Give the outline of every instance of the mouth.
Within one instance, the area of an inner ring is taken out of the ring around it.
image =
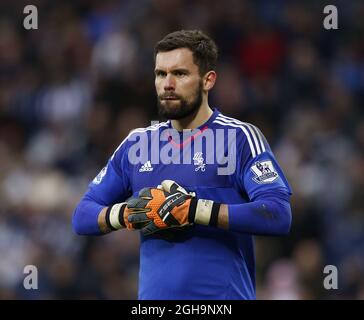
[[[179,96],[177,95],[173,92],[164,92],[162,95],[161,93],[160,100],[169,101],[180,100]]]
[[[167,96],[160,99],[162,100],[171,101],[175,100],[179,100],[180,99],[174,96]]]

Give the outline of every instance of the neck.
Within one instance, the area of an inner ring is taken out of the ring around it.
[[[191,115],[185,118],[177,120],[171,120],[173,128],[179,131],[181,131],[185,129],[194,129],[200,126],[204,123],[210,118],[213,113],[212,109],[208,106],[207,99],[203,99],[203,101],[197,113]]]

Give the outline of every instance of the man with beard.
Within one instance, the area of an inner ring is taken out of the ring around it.
[[[289,232],[291,221],[290,197],[291,190],[266,140],[260,130],[252,125],[226,116],[216,109],[209,106],[208,95],[216,80],[217,48],[213,40],[199,30],[187,31],[183,30],[169,34],[155,46],[155,82],[159,111],[168,121],[133,131],[128,135],[113,154],[105,167],[90,184],[88,190],[76,208],[73,217],[73,225],[76,233],[87,235],[103,234],[121,229],[141,231],[139,287],[139,299],[255,299],[255,267],[253,243],[253,235],[282,235]],[[233,171],[221,171],[217,160],[227,154],[236,164]],[[134,162],[136,143],[145,159],[139,163]],[[208,144],[207,134],[215,137],[213,146]],[[152,153],[160,152],[159,162],[153,161]],[[162,153],[166,148],[173,153]],[[261,167],[269,169],[267,174]],[[167,131],[167,138],[161,138]],[[169,163],[164,157],[171,157]],[[230,150],[234,150],[232,157]]]

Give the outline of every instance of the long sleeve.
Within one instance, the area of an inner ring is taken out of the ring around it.
[[[129,178],[129,165],[127,159],[127,151],[124,143],[122,143],[110,159],[107,164],[93,180],[89,185],[89,188],[74,210],[72,221],[73,228],[76,233],[82,235],[101,235],[102,233],[99,228],[98,221],[98,215],[103,208],[126,200],[131,194],[131,190]]]
[[[288,233],[290,229],[292,219],[290,203],[289,202],[288,197],[280,197],[269,195],[248,203],[228,205],[229,215],[229,229],[233,231],[259,235],[284,235]]]
[[[236,176],[238,185],[240,185],[242,192],[246,194],[246,198],[250,201],[240,204],[232,204],[228,206],[229,212],[229,224],[230,230],[252,234],[261,235],[283,235],[288,233],[290,229],[292,218],[290,202],[289,203],[292,192],[287,180],[272,151],[267,141],[258,128],[250,125],[251,132],[256,139],[251,139],[251,144],[246,139],[240,147],[240,159],[238,163]]]
[[[75,232],[79,235],[101,235],[102,233],[99,228],[98,223],[98,216],[100,212],[104,206],[98,203],[87,194],[80,201],[75,209],[72,220],[72,225]]]

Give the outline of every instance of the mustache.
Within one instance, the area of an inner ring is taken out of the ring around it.
[[[182,98],[178,95],[173,93],[165,93],[164,94],[157,96],[160,98],[158,99],[164,100],[162,99],[169,98],[180,99]]]

